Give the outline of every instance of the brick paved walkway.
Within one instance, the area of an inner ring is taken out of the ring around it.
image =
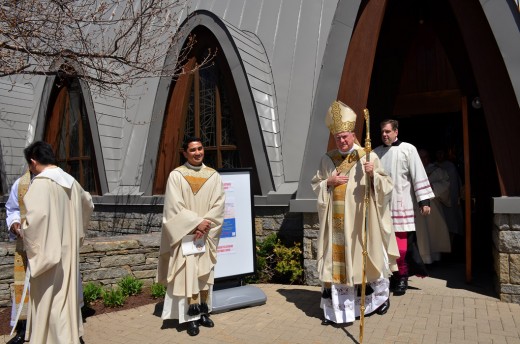
[[[175,321],[163,322],[159,316],[160,304],[153,304],[129,310],[86,318],[84,339],[87,344],[102,344],[107,343],[122,344],[203,343],[243,343],[260,344],[359,343],[359,321],[349,325],[322,326],[319,305],[320,292],[318,287],[265,284],[259,286],[267,295],[267,304],[211,315],[216,325],[211,329],[201,327],[199,336],[189,337],[185,331],[185,326],[178,326]],[[463,269],[453,268],[448,274],[441,272],[425,279],[411,278],[409,291],[403,296],[391,298],[391,308],[385,316],[373,315],[366,318],[364,343],[463,343],[467,344],[502,343],[507,344],[520,343],[520,305],[500,302],[489,289],[490,281],[468,285],[463,282]],[[4,343],[10,338],[4,337]]]

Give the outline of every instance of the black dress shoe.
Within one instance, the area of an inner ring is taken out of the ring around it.
[[[388,310],[390,307],[390,299],[388,298],[381,306],[380,305],[376,311],[377,314],[382,315],[386,314]]]
[[[7,344],[21,344],[25,342],[25,331],[23,332],[17,332],[17,333],[12,339],[7,342]]]
[[[334,322],[330,320],[326,319],[323,319],[321,323],[321,325],[327,326],[330,325],[334,324]]]
[[[210,316],[206,314],[202,314],[199,320],[199,324],[205,327],[214,327],[214,322],[208,317]]]
[[[393,294],[395,296],[399,296],[404,295],[407,289],[408,285],[408,278],[406,277],[401,277],[398,282],[398,283],[394,289]]]
[[[200,331],[199,330],[199,326],[198,321],[191,321],[188,323],[188,327],[187,332],[190,336],[194,336],[198,335]]]
[[[398,278],[395,274],[391,276],[390,277],[390,282],[389,289],[390,291],[394,291],[396,286],[398,282]]]

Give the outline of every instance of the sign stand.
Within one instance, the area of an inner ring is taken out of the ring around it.
[[[236,309],[242,308],[262,305],[266,303],[267,298],[264,292],[258,287],[251,285],[246,285],[242,286],[222,289],[213,292],[212,309],[212,313],[219,313]]]
[[[241,168],[239,169],[231,169],[219,170],[226,194],[226,200],[224,221],[217,251],[217,263],[215,267],[215,278],[216,282],[213,290],[212,309],[213,313],[223,312],[235,309],[266,304],[266,294],[258,287],[251,285],[243,285],[243,277],[254,274],[256,270],[256,257],[255,250],[256,246],[253,225],[254,221],[251,184],[251,168]]]

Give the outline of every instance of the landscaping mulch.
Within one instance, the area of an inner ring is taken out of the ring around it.
[[[91,316],[96,316],[102,314],[120,311],[123,310],[130,309],[149,304],[162,302],[163,298],[156,299],[151,296],[149,288],[143,288],[142,293],[137,295],[129,296],[122,307],[105,307],[102,299],[98,299],[88,307],[83,307],[82,312],[83,318],[86,319]],[[11,332],[10,321],[11,307],[0,308],[0,335],[7,335]]]

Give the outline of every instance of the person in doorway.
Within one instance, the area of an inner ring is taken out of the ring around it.
[[[431,264],[441,259],[441,253],[450,253],[451,249],[449,232],[442,209],[442,204],[449,204],[450,200],[449,189],[449,177],[446,171],[430,161],[430,157],[428,151],[424,149],[419,149],[418,153],[425,169],[432,189],[436,197],[430,200],[430,205],[431,211],[429,216],[421,216],[416,218],[416,227],[418,248],[422,259],[425,264]]]
[[[368,160],[365,150],[356,144],[355,127],[356,115],[352,108],[336,100],[329,109],[326,118],[326,123],[335,140],[337,149],[328,152],[322,158],[317,172],[312,181],[312,187],[317,195],[320,228],[319,232],[317,257],[319,278],[322,283],[322,296],[320,305],[324,312],[323,325],[353,322],[360,313],[360,287],[363,281],[363,270],[365,270],[367,283],[364,314],[376,313],[385,314],[390,306],[388,277],[397,269],[396,260],[399,255],[396,241],[392,228],[389,209],[389,199],[392,189],[392,180],[381,167],[378,157],[372,152]],[[368,238],[367,245],[367,264],[363,267],[363,233],[364,229]],[[365,213],[365,190],[370,187],[370,201]],[[368,225],[365,230],[365,217],[368,216]],[[371,183],[367,186],[367,174]]]
[[[460,205],[460,199],[462,184],[460,176],[454,163],[445,157],[447,154],[441,149],[436,151],[436,164],[448,173],[450,186],[449,199],[449,203],[443,202],[442,207],[451,237],[452,243],[454,236],[463,236],[463,222],[462,211]]]
[[[199,335],[199,325],[206,327],[213,327],[214,323],[209,317],[212,307],[212,289],[214,282],[214,267],[216,263],[217,248],[224,218],[225,195],[220,175],[213,169],[203,164],[204,148],[199,138],[188,137],[183,144],[183,154],[187,162],[170,173],[167,183],[165,195],[157,278],[158,282],[167,287],[162,315],[162,319],[178,319],[180,323],[188,322],[187,333],[191,336]],[[183,242],[188,237],[190,241],[202,239],[205,249],[202,253],[183,252]]]
[[[16,240],[16,247],[14,257],[14,280],[11,289],[12,302],[11,321],[10,325],[16,329],[16,335],[6,344],[17,344],[24,343],[26,339],[26,327],[28,311],[29,295],[29,290],[27,285],[24,298],[23,293],[26,282],[27,262],[27,256],[23,246],[22,229],[22,224],[25,220],[26,214],[26,209],[23,200],[32,179],[28,169],[24,174],[13,183],[6,206],[6,221],[10,240]]]
[[[31,301],[28,329],[31,343],[39,344],[50,343],[80,343],[83,332],[83,321],[81,315],[81,303],[79,271],[79,251],[84,239],[89,220],[94,207],[89,193],[84,190],[74,178],[55,165],[56,161],[51,145],[42,141],[37,141],[25,148],[24,155],[31,173],[34,177],[23,200],[27,211],[26,220],[22,225],[21,233],[27,254],[30,273]]]
[[[416,203],[421,215],[426,216],[430,214],[430,199],[434,197],[426,172],[422,164],[416,148],[411,144],[398,140],[398,120],[387,119],[380,123],[381,133],[383,144],[374,150],[375,154],[380,158],[383,167],[389,174],[393,180],[394,188],[392,192],[390,208],[393,226],[399,248],[400,256],[397,262],[399,271],[393,274],[391,281],[391,285],[394,295],[404,295],[408,287],[408,275],[426,276],[427,273],[417,248],[415,233],[415,218],[414,203]]]

